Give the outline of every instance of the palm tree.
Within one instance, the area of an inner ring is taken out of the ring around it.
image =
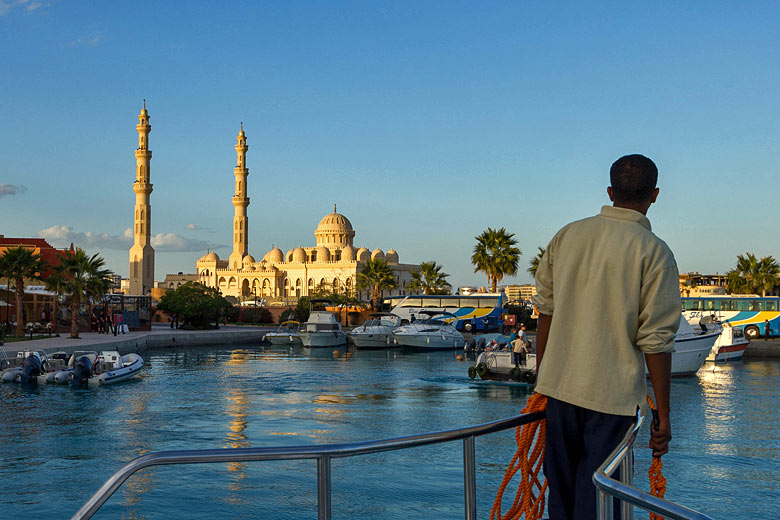
[[[61,255],[63,277],[63,291],[71,296],[71,338],[79,339],[79,328],[78,321],[80,305],[83,298],[88,299],[105,295],[109,288],[111,271],[103,268],[105,264],[105,260],[96,254],[90,257],[83,249],[77,248],[74,253],[67,255]]]
[[[16,337],[23,337],[23,316],[22,303],[24,292],[24,280],[38,280],[45,265],[40,256],[32,251],[21,246],[11,248],[5,250],[3,257],[3,264],[4,276],[14,280],[16,291],[16,300],[15,304],[16,312],[16,329],[15,333]]]
[[[488,278],[488,282],[491,286],[491,292],[496,293],[497,285],[505,275],[516,275],[518,267],[519,257],[522,253],[519,248],[515,247],[517,243],[513,233],[508,233],[503,227],[496,230],[489,228],[479,236],[475,237],[477,241],[471,259],[475,273],[481,271],[485,272]]]
[[[547,249],[538,246],[538,252],[536,256],[532,259],[529,265],[528,272],[535,276],[539,265],[544,254]]]
[[[451,286],[446,279],[449,275],[442,272],[443,266],[439,265],[434,261],[420,263],[420,271],[411,272],[412,280],[410,283],[409,288],[427,295],[440,294],[450,294],[451,290]]]
[[[749,293],[754,294],[760,293],[764,296],[778,284],[780,275],[780,266],[773,256],[757,258],[755,254],[749,252],[744,255],[738,255],[735,268],[727,272],[727,288],[730,293],[743,294]]]
[[[65,270],[62,264],[60,264],[53,268],[51,272],[45,281],[46,289],[55,293],[51,323],[52,328],[51,332],[56,332],[56,328],[58,311],[58,302],[60,295],[64,292],[65,286]]]
[[[391,269],[385,260],[381,259],[374,259],[364,263],[357,277],[357,285],[359,289],[372,289],[372,298],[371,303],[372,309],[376,309],[381,289],[393,289],[396,285],[396,281]]]

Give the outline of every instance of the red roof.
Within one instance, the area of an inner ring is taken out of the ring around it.
[[[46,262],[49,266],[56,266],[60,264],[60,259],[59,255],[63,253],[67,254],[72,251],[72,243],[70,249],[56,249],[44,239],[40,238],[20,238],[6,237],[0,234],[0,253],[8,248],[19,247],[19,246],[31,249],[35,249],[40,255],[42,260]],[[41,273],[44,278],[50,273],[48,269]]]

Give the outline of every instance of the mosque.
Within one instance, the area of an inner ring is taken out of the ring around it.
[[[365,300],[371,299],[370,290],[357,290],[357,275],[367,260],[384,259],[391,269],[396,280],[396,288],[389,291],[385,290],[383,296],[404,295],[414,272],[421,268],[416,264],[400,264],[398,254],[393,248],[385,252],[378,248],[370,252],[366,247],[356,248],[353,243],[356,233],[349,219],[338,212],[335,204],[333,213],[323,216],[314,232],[316,246],[299,246],[285,252],[275,246],[258,261],[248,251],[248,233],[249,219],[246,211],[251,201],[247,195],[247,178],[249,173],[246,163],[247,142],[242,124],[236,143],[237,163],[234,169],[235,180],[233,236],[233,251],[224,261],[214,252],[209,252],[196,262],[197,277],[201,284],[219,289],[224,296],[230,296],[240,300],[263,298],[272,301],[288,301],[323,289],[343,294],[351,294]]]

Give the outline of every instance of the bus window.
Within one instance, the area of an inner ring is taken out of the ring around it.
[[[719,310],[724,311],[730,310],[729,309],[729,301],[727,300],[719,300],[718,302],[718,306]]]
[[[478,306],[481,308],[495,308],[498,304],[498,298],[493,297],[495,298],[480,298],[478,302]]]
[[[707,300],[705,301],[706,305],[706,310],[710,311],[715,310],[715,301],[713,300]]]
[[[750,310],[753,311],[759,311],[763,310],[763,306],[761,301],[754,300],[750,302]]]
[[[458,308],[459,304],[458,302],[459,302],[458,298],[450,298],[445,297],[441,298],[441,306],[444,308]]]
[[[684,301],[684,310],[702,310],[700,306],[701,302],[701,300],[695,299],[688,299]]]
[[[422,307],[425,308],[439,308],[441,303],[441,302],[440,298],[436,298],[424,297],[422,299]]]
[[[403,304],[403,308],[412,307],[421,307],[422,303],[421,298],[414,298],[410,297],[405,300]]]
[[[750,309],[750,305],[751,301],[746,299],[744,300],[739,300],[738,303],[738,310],[743,311],[749,311]]]
[[[764,310],[767,311],[773,311],[777,310],[776,305],[777,302],[773,301],[765,301],[764,304]]]

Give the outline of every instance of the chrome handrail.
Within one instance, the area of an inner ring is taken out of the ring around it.
[[[523,415],[459,429],[428,433],[390,439],[340,444],[263,448],[235,448],[152,452],[133,459],[111,476],[70,520],[85,520],[91,518],[119,487],[134,473],[144,468],[160,465],[278,460],[316,459],[318,467],[317,491],[318,497],[318,520],[331,520],[331,459],[423,446],[463,439],[465,520],[476,520],[476,472],[474,438],[544,419],[544,412],[534,412]]]
[[[637,420],[626,434],[621,442],[597,470],[592,477],[593,482],[597,489],[597,520],[613,520],[613,497],[621,501],[622,520],[630,520],[634,517],[632,505],[662,515],[667,519],[676,520],[712,520],[711,517],[642,491],[632,486],[633,480],[633,455],[632,448],[644,420],[642,414],[637,411]],[[612,473],[619,469],[622,482],[611,478]]]

